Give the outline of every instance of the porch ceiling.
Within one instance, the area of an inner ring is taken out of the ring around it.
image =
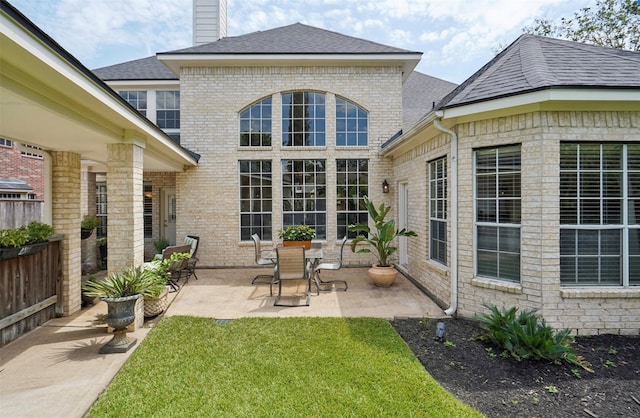
[[[196,161],[190,153],[175,143],[158,128],[128,105],[87,69],[35,26],[29,27],[30,22],[21,22],[19,14],[16,21],[3,13],[0,18],[0,136],[39,147],[46,151],[67,151],[79,153],[82,158],[102,163],[107,161],[107,144],[134,142],[144,145],[144,171],[181,171],[186,167],[195,165]]]

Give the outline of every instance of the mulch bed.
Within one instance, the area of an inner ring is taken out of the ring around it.
[[[640,336],[601,335],[588,337],[577,337],[573,347],[577,354],[583,356],[592,366],[593,374],[577,366],[564,363],[559,365],[541,361],[524,360],[520,362],[501,355],[501,350],[474,338],[483,333],[476,321],[461,319],[404,319],[390,322],[406,342],[427,370],[442,386],[459,399],[489,417],[640,417]],[[445,334],[443,342],[435,339],[437,322],[445,322]]]

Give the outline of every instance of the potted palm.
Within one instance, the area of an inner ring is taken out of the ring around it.
[[[368,270],[368,274],[376,286],[383,287],[389,287],[394,282],[398,272],[390,262],[390,256],[394,254],[398,249],[394,244],[394,239],[401,236],[408,237],[414,237],[418,235],[413,231],[404,229],[400,230],[396,228],[395,220],[385,220],[392,207],[383,203],[377,208],[365,195],[364,200],[369,216],[373,220],[374,226],[373,230],[366,224],[349,225],[348,230],[358,234],[351,242],[351,251],[359,253],[373,253],[377,259],[377,263]],[[356,248],[361,243],[369,244],[370,248]]]
[[[283,246],[304,246],[308,251],[311,247],[311,241],[316,235],[316,230],[306,225],[299,225],[297,226],[288,226],[283,229],[278,230],[279,237],[283,240]]]
[[[85,295],[91,297],[98,297],[107,303],[108,309],[106,323],[114,329],[114,338],[100,349],[100,353],[124,353],[136,343],[137,339],[127,337],[127,328],[135,319],[135,304],[137,300],[145,295],[158,294],[162,289],[165,283],[160,283],[152,273],[140,267],[132,267],[119,272],[115,272],[102,280],[90,279],[81,286]]]

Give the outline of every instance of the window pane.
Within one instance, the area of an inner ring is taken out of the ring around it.
[[[283,226],[304,224],[316,229],[316,238],[321,239],[326,239],[326,175],[325,170],[326,164],[325,160],[282,160],[282,185],[283,193],[282,197],[283,213]]]
[[[271,162],[267,160],[241,160],[238,164],[239,168],[240,198],[240,239],[243,241],[249,241],[254,233],[258,234],[262,240],[272,240],[272,234],[271,191],[272,185]]]
[[[446,240],[447,234],[447,215],[446,211],[447,199],[446,191],[447,185],[447,161],[445,157],[440,159],[430,162],[428,166],[429,192],[429,216],[430,220],[429,237],[430,258],[445,265],[447,264]]]
[[[325,125],[324,94],[307,92],[282,93],[282,146],[325,146]]]
[[[254,147],[271,146],[271,113],[272,98],[268,97],[259,102],[252,105],[247,109],[240,112],[239,119],[239,124],[240,146],[250,146]]]
[[[511,146],[499,148],[475,150],[476,184],[476,194],[475,198],[476,216],[477,226],[477,271],[479,275],[510,281],[520,281],[520,232],[519,225],[521,221],[521,153],[520,146]]]
[[[336,96],[336,146],[368,146],[368,117],[367,112],[348,100]]]

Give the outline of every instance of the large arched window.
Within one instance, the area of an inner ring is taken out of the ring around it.
[[[368,115],[366,111],[352,102],[336,96],[336,146],[368,146]]]
[[[239,120],[240,126],[239,132],[240,142],[240,146],[245,147],[263,147],[272,145],[272,99],[269,97],[252,105],[240,112],[240,116]]]

